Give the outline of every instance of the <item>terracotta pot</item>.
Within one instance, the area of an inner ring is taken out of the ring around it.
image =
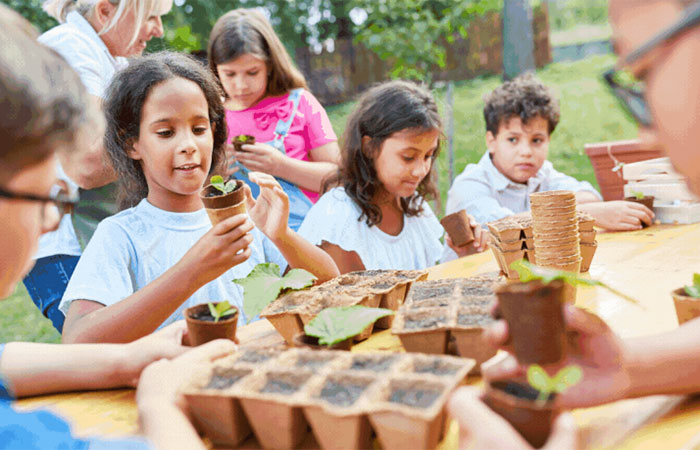
[[[254,136],[248,135],[239,135],[232,138],[232,143],[236,151],[242,152],[247,151],[242,148],[242,145],[251,145],[256,143]],[[247,138],[245,142],[240,138]]]
[[[685,293],[684,288],[679,288],[671,292],[673,298],[679,325],[680,325],[697,317],[700,317],[700,299],[689,296]]]
[[[644,148],[639,140],[628,140],[626,141],[618,141],[586,144],[584,147],[593,167],[596,178],[600,187],[601,194],[605,201],[616,200],[621,200],[624,195],[624,186],[625,182],[620,171],[616,172],[611,171],[615,167],[615,162],[612,157],[624,163],[629,163],[662,157],[665,156],[662,150],[658,149],[654,149]]]
[[[625,197],[624,200],[627,201],[641,204],[653,211],[654,198],[656,197],[652,196],[645,196],[641,199],[639,199],[635,197]],[[642,223],[642,228],[645,228],[650,226],[643,222]]]
[[[225,316],[217,322],[196,319],[191,316],[195,317],[209,312],[208,304],[200,304],[186,309],[184,314],[187,324],[189,340],[192,346],[198,346],[210,341],[223,338],[224,339],[235,340],[238,317],[238,311],[236,307],[232,307],[237,311],[232,315]]]
[[[474,241],[474,235],[465,210],[461,210],[455,213],[445,216],[440,222],[450,237],[454,245],[460,247],[468,244]]]
[[[564,355],[566,337],[563,313],[564,282],[556,280],[544,286],[540,281],[534,281],[527,283],[508,283],[498,286],[495,291],[498,298],[498,307],[503,317],[508,322],[510,337],[513,344],[515,356],[521,364],[545,364],[559,362]]]
[[[234,191],[223,195],[207,196],[213,193],[221,193],[210,184],[206,185],[200,192],[200,198],[204,205],[213,226],[233,215],[246,213],[246,203],[245,191],[243,188],[243,181],[236,180],[237,187]]]
[[[482,395],[482,401],[494,411],[506,419],[534,448],[541,448],[546,442],[552,429],[552,425],[559,412],[553,407],[552,402],[548,402],[541,406],[532,401],[514,396],[502,390],[506,383],[493,383],[492,387],[487,384],[486,392]]]
[[[344,350],[349,351],[351,348],[353,343],[353,339],[349,338],[341,342],[335,344],[331,346],[327,346],[318,344],[318,338],[308,335],[303,332],[295,334],[292,340],[295,347],[304,347],[316,350]]]
[[[273,326],[277,331],[285,340],[288,345],[292,346],[294,345],[293,340],[294,336],[299,333],[303,333],[304,326],[298,314],[291,311],[287,312],[284,312],[277,314],[268,315],[264,316]]]

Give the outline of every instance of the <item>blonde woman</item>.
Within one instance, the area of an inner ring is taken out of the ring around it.
[[[39,37],[39,41],[57,51],[78,74],[94,105],[99,107],[106,88],[116,71],[127,64],[126,57],[141,55],[151,37],[162,37],[163,31],[161,16],[169,11],[173,0],[49,0],[44,3],[44,9],[61,23]],[[100,220],[116,212],[115,197],[116,190],[110,184],[116,177],[105,155],[102,142],[103,130],[94,128],[87,144],[70,152],[59,152],[59,176],[68,188],[75,191],[79,187],[88,191],[81,192],[81,200],[72,216],[66,215],[55,232],[48,233],[41,238],[34,268],[25,278],[24,283],[33,301],[46,317],[50,318],[56,329],[62,331],[64,317],[57,307],[82,251]]]

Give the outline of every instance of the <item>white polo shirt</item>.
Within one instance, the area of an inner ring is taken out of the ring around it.
[[[66,18],[66,22],[49,30],[40,36],[38,41],[58,52],[78,74],[83,84],[91,95],[103,98],[106,90],[116,72],[127,65],[126,57],[113,57],[100,37],[87,20],[76,11],[71,11]],[[57,230],[40,236],[36,259],[57,254],[80,255],[81,249],[70,216],[65,216]],[[58,170],[59,178],[65,180],[69,186],[77,188],[76,184],[70,180],[59,165]]]

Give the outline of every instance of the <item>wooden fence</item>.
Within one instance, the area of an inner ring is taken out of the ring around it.
[[[306,77],[312,92],[322,103],[327,105],[345,102],[374,84],[389,78],[390,65],[361,44],[354,43],[349,39],[340,39],[335,41],[335,48],[333,52],[324,51],[317,55],[308,48],[296,49],[296,62]],[[502,18],[500,12],[493,12],[473,20],[469,26],[466,40],[458,36],[451,44],[446,44],[446,63],[444,68],[432,71],[433,79],[442,81],[470,79],[480,75],[502,73]],[[541,67],[551,62],[547,8],[536,8],[533,12],[533,30],[536,66]]]

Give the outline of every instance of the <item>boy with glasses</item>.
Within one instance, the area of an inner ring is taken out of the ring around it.
[[[620,57],[615,70],[606,72],[605,78],[618,98],[640,125],[640,135],[645,144],[663,148],[678,171],[686,176],[689,187],[696,194],[700,194],[700,33],[700,2],[677,0],[609,0],[609,18],[613,27],[614,49]],[[700,320],[695,320],[664,334],[622,340],[613,333],[601,319],[574,307],[566,306],[565,315],[569,328],[578,332],[577,345],[561,365],[578,364],[584,371],[582,382],[557,396],[557,404],[564,408],[585,407],[626,398],[658,394],[700,393]],[[458,390],[451,400],[449,408],[461,426],[461,444],[473,448],[495,447],[508,448],[527,448],[527,444],[503,419],[488,409],[471,389]],[[573,424],[569,415],[563,415],[548,443],[548,447],[572,448],[575,442]],[[504,362],[481,369],[488,379],[506,378],[523,373],[524,369],[510,355]],[[488,337],[495,344],[501,345],[507,340],[507,327],[501,321],[489,330]],[[627,70],[629,75],[621,76],[620,70]]]

